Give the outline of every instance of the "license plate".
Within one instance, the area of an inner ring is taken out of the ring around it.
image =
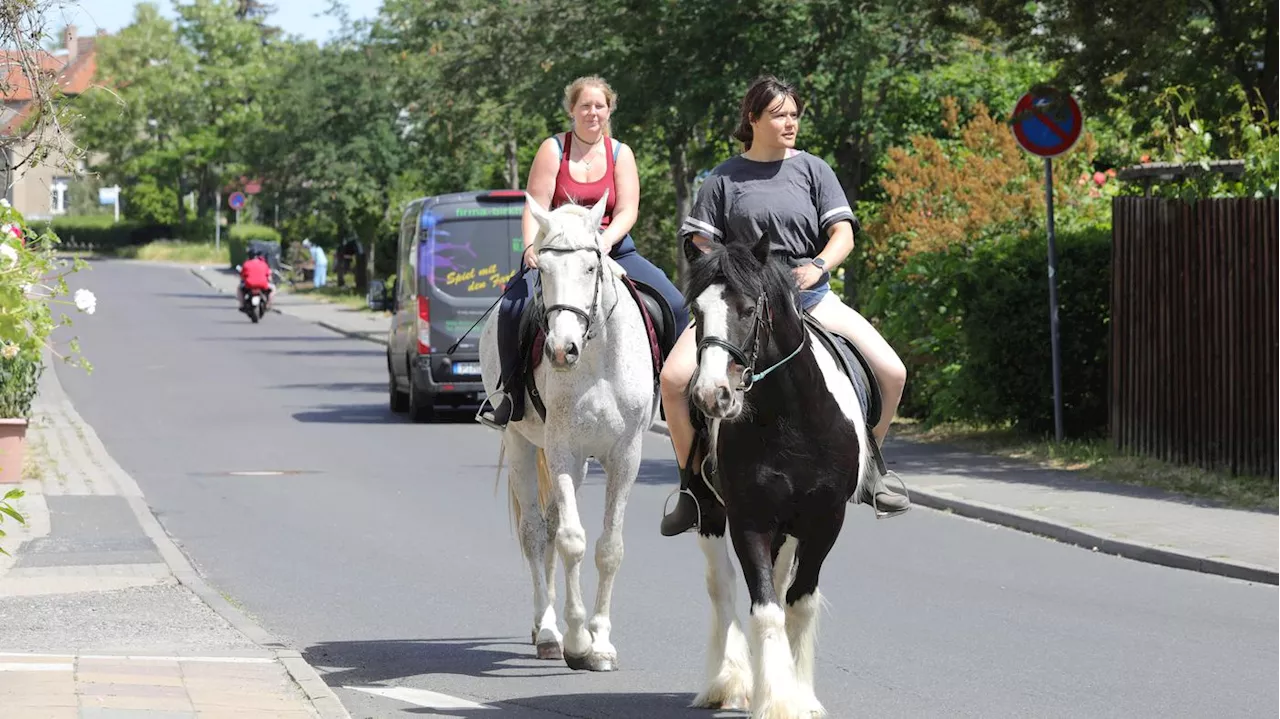
[[[459,375],[476,376],[481,374],[480,364],[476,362],[453,363],[453,375]]]

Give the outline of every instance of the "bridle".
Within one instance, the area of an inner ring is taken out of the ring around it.
[[[542,331],[548,335],[550,331],[549,323],[552,312],[567,311],[580,317],[585,323],[584,347],[587,340],[594,338],[596,333],[593,321],[599,307],[601,289],[603,285],[605,268],[602,251],[598,246],[574,248],[552,247],[542,247],[537,250],[537,254],[548,253],[557,253],[566,254],[578,252],[590,252],[594,254],[596,259],[596,280],[594,284],[592,301],[588,311],[575,306],[566,304],[556,304],[545,307],[542,318]]]
[[[700,366],[704,351],[709,347],[718,347],[725,350],[744,369],[738,390],[744,392],[749,391],[758,381],[763,379],[798,355],[805,345],[803,336],[795,350],[778,362],[761,372],[755,373],[754,367],[760,353],[762,337],[768,330],[772,315],[766,295],[762,293],[755,302],[756,317],[750,340],[751,350],[750,356],[741,348],[719,337],[708,335],[701,338],[697,346],[696,360]]]

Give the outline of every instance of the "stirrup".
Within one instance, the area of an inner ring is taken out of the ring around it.
[[[900,509],[890,510],[882,510],[876,500],[877,492],[872,491],[871,502],[874,513],[877,519],[890,518],[900,516],[911,509],[911,501],[908,487],[898,474],[894,471],[890,470],[881,475],[882,479],[890,477],[896,480],[902,489],[902,495],[906,498],[908,505]],[[887,484],[884,491],[888,491]]]
[[[694,502],[697,513],[697,517],[691,527],[680,533],[700,532],[701,515],[701,508],[697,498],[689,489],[683,489],[677,488],[667,495],[664,501],[663,514],[663,518],[669,515],[670,500],[674,496],[682,494],[687,494]]]
[[[486,396],[485,400],[480,405],[474,418],[475,421],[486,427],[504,433],[507,427],[499,424],[495,422],[491,415],[486,415],[486,405],[492,412],[496,412],[497,406],[493,404],[492,400],[496,396],[506,397],[506,393],[500,390]]]

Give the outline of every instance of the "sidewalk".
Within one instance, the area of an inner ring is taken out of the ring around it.
[[[1274,512],[1229,509],[1152,489],[1093,480],[1073,472],[1040,468],[1034,464],[967,452],[946,446],[892,439],[886,445],[886,461],[906,480],[915,504],[994,523],[1098,551],[1147,562],[1269,584],[1280,584],[1280,517]],[[385,344],[389,321],[388,317],[281,293],[276,310],[315,323],[342,334]],[[219,291],[234,293],[237,281],[234,273],[203,268],[192,272]],[[653,429],[665,434],[665,426],[658,422]]]
[[[23,482],[26,495],[15,504],[28,523],[5,522],[4,546],[13,556],[0,556],[0,714],[7,719],[127,719],[225,718],[349,719],[335,695],[296,651],[289,651],[205,583],[152,515],[137,484],[110,457],[92,429],[75,413],[51,366],[43,373],[26,446],[41,468]]]

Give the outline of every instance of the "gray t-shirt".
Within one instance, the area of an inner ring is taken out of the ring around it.
[[[692,246],[692,236],[696,234],[717,242],[755,242],[766,230],[771,238],[773,252],[781,254],[792,267],[814,257],[826,246],[828,228],[841,221],[850,221],[856,233],[859,226],[836,175],[824,160],[804,152],[798,152],[789,158],[772,162],[757,162],[738,155],[723,162],[712,171],[700,188],[692,209],[679,230],[686,252],[692,259],[699,252]]]

